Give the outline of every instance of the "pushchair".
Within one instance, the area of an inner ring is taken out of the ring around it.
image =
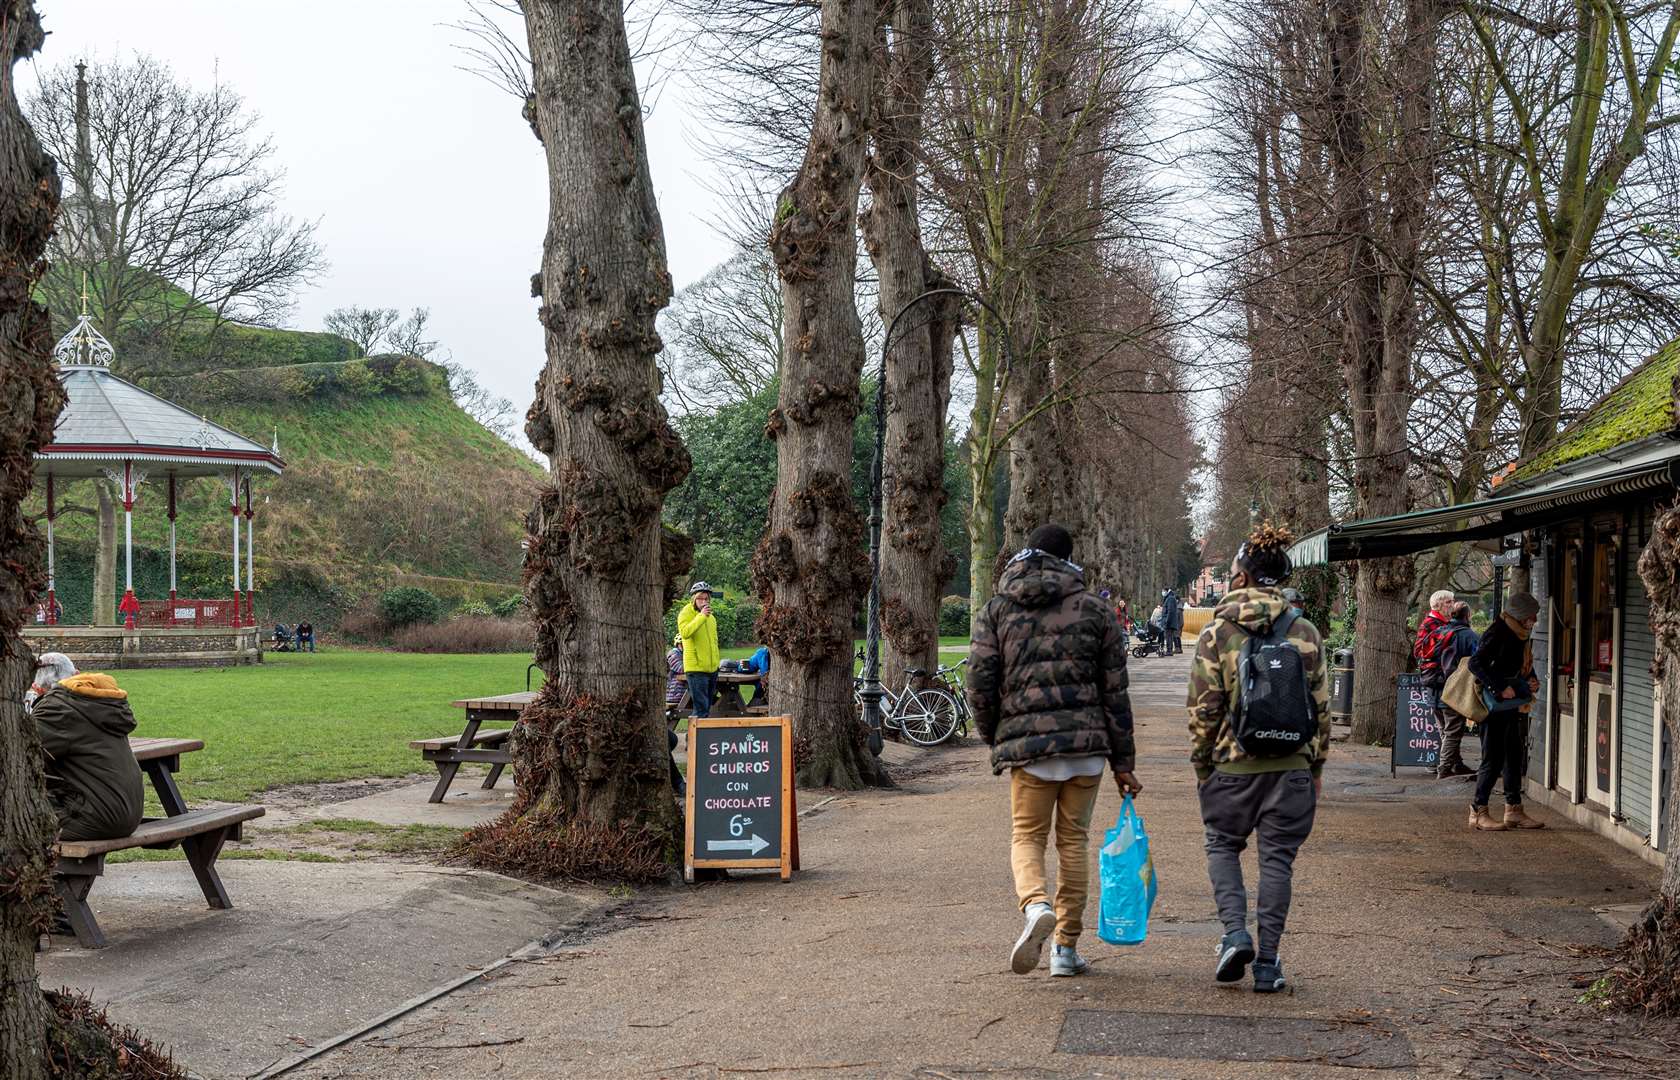
[[[282,624],[276,624],[271,641],[271,650],[277,652],[298,651],[298,644],[295,632]]]
[[[1131,650],[1133,656],[1139,658],[1155,655],[1162,655],[1165,642],[1165,633],[1152,622],[1133,622],[1132,629],[1137,639]]]

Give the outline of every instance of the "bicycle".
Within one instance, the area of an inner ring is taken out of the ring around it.
[[[953,715],[948,724],[942,725],[947,729],[944,737],[939,741],[946,741],[958,735],[965,737],[969,734],[971,715],[966,700],[965,688],[960,677],[962,669],[968,666],[969,658],[965,657],[952,666],[941,665],[936,668],[934,679],[938,688],[948,695],[953,707]]]
[[[936,746],[949,738],[956,725],[956,716],[962,707],[956,696],[942,686],[915,687],[914,681],[928,675],[924,669],[906,669],[904,685],[896,692],[883,684],[881,702],[882,724],[884,729],[902,734],[913,743],[926,747]],[[863,677],[854,676],[854,700],[861,710]]]

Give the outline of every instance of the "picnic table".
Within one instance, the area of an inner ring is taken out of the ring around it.
[[[155,790],[166,817],[159,819],[145,819],[131,836],[93,841],[58,841],[53,884],[79,943],[90,950],[107,944],[87,900],[94,881],[102,875],[106,854],[136,848],[165,849],[180,845],[211,909],[231,909],[232,905],[215,866],[226,840],[240,840],[242,823],[265,814],[261,805],[236,805],[189,811],[174,779],[183,754],[204,749],[204,742],[194,739],[130,738],[129,747]]]
[[[749,708],[742,694],[742,687],[762,685],[763,673],[719,672],[716,676],[716,691],[709,716],[731,718],[749,716],[756,710],[762,712],[762,707],[755,705]],[[677,708],[679,715],[690,715],[692,711],[692,700],[685,688],[684,696]],[[755,701],[763,695],[755,695]],[[686,675],[681,679],[686,683]]]
[[[433,762],[439,770],[440,778],[428,800],[432,803],[442,803],[462,763],[481,762],[491,764],[491,770],[481,786],[482,791],[494,788],[505,768],[513,762],[509,743],[512,727],[479,730],[485,721],[512,724],[536,696],[536,692],[526,691],[495,696],[459,700],[451,703],[453,707],[464,708],[466,717],[465,729],[459,734],[412,741],[409,747],[421,750],[425,760]]]

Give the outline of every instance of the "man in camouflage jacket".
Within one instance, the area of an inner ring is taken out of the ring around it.
[[[1225,934],[1221,941],[1216,976],[1222,982],[1238,981],[1253,960],[1256,992],[1275,992],[1285,985],[1277,953],[1291,903],[1293,860],[1312,828],[1330,737],[1328,674],[1320,631],[1301,617],[1289,626],[1287,638],[1300,652],[1318,722],[1317,734],[1302,752],[1279,758],[1253,758],[1239,747],[1232,731],[1239,661],[1244,644],[1251,636],[1268,634],[1273,621],[1289,612],[1289,605],[1278,588],[1289,567],[1281,543],[1256,552],[1246,543],[1233,565],[1232,587],[1197,642],[1188,689],[1191,761],[1196,773],[1210,877]],[[1247,929],[1247,899],[1239,857],[1253,833],[1258,833],[1260,880],[1257,899],[1258,955]]]
[[[1089,968],[1075,951],[1087,900],[1090,866],[1088,836],[1102,770],[1111,766],[1122,791],[1136,791],[1132,714],[1127,691],[1126,637],[1108,604],[1086,590],[1081,568],[1071,563],[1072,537],[1058,525],[1037,528],[1001,574],[997,593],[981,611],[972,640],[968,695],[978,730],[991,749],[994,773],[1011,770],[1012,870],[1026,926],[1012,953],[1011,968],[1022,975],[1037,968],[1045,939],[1055,934],[1051,975],[1079,975]],[[1053,908],[1045,882],[1045,849],[1054,822],[1059,871]]]

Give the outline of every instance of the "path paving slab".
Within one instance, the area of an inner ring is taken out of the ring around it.
[[[496,788],[487,791],[479,788],[484,774],[470,775],[463,769],[442,803],[429,803],[428,799],[436,784],[435,778],[355,799],[323,805],[306,816],[319,819],[366,820],[393,826],[417,824],[446,826],[465,829],[493,820],[510,807],[516,794],[511,776],[504,774]]]
[[[111,945],[101,950],[83,950],[61,936],[39,962],[44,987],[73,986],[109,1006],[113,1019],[143,1030],[203,1077],[249,1077],[274,1061],[366,1023],[401,1003],[480,968],[593,912],[604,899],[589,893],[570,894],[478,871],[414,864],[223,861],[219,868],[236,907],[227,911],[207,910],[186,862],[135,863],[111,866],[89,897]]]
[[[1073,1009],[1066,1012],[1056,1051],[1069,1054],[1243,1062],[1267,1062],[1332,1065],[1345,1068],[1378,1069],[1412,1068],[1417,1062],[1409,1038],[1383,1024],[1367,1021],[1356,1023],[1305,1017],[1276,1017]]]

